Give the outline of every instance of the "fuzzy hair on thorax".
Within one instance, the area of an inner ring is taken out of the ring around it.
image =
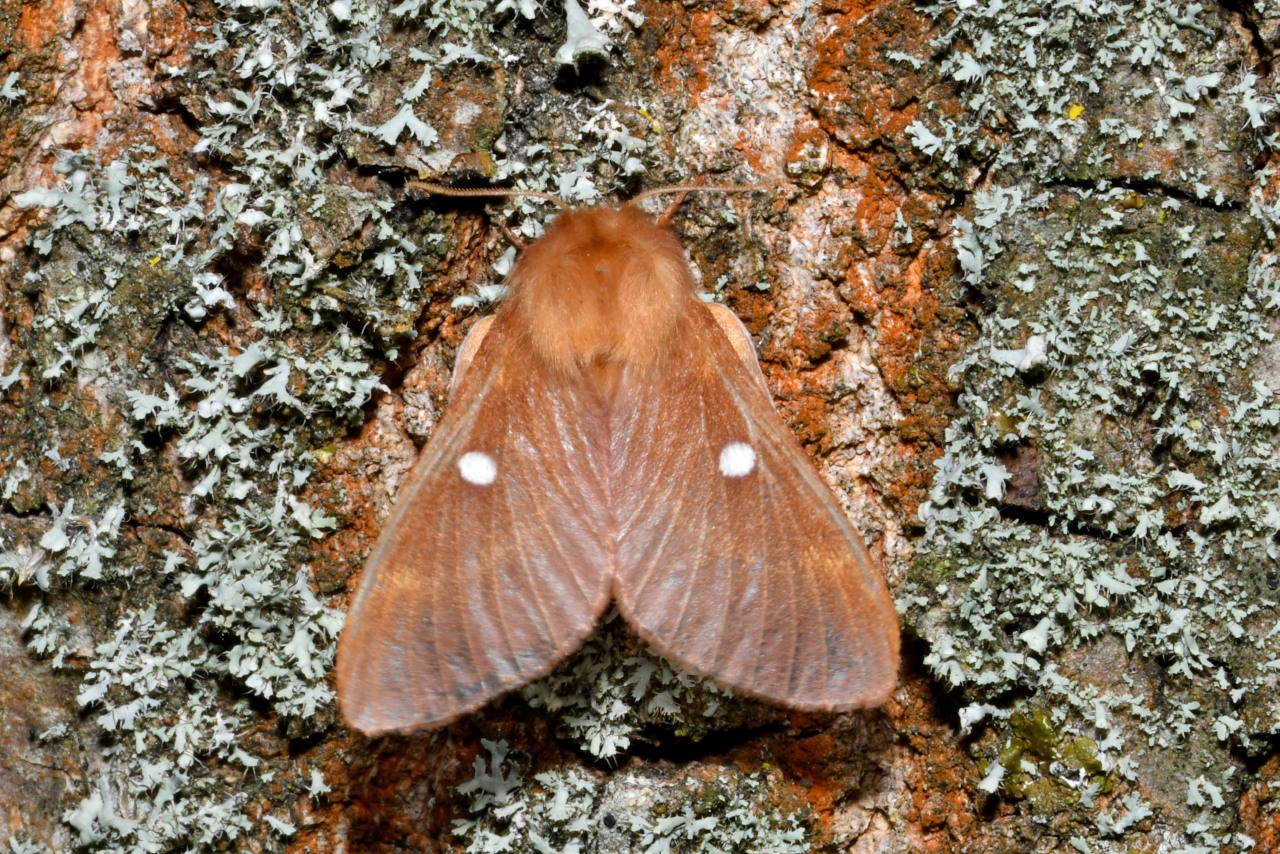
[[[638,369],[654,366],[670,348],[670,338],[696,289],[678,238],[639,209],[603,207],[569,211],[559,216],[543,237],[523,252],[511,274],[509,308],[520,316],[532,352],[557,370],[570,373],[613,364]]]

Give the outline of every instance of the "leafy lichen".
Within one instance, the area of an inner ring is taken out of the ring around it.
[[[86,776],[65,811],[67,842],[85,850],[142,851],[235,846],[247,836],[269,849],[297,833],[301,817],[262,809],[278,768],[259,734],[267,718],[292,738],[321,731],[334,719],[328,676],[341,616],[314,591],[308,563],[341,514],[315,490],[315,470],[335,439],[361,420],[384,367],[412,337],[427,298],[422,285],[446,250],[439,218],[396,201],[390,184],[358,176],[358,166],[391,170],[393,179],[442,170],[460,140],[497,149],[492,175],[583,201],[645,170],[646,145],[619,120],[617,107],[565,94],[565,117],[576,122],[573,143],[503,138],[501,116],[481,116],[468,131],[466,109],[439,116],[437,94],[460,79],[494,81],[490,67],[534,53],[551,76],[550,51],[517,23],[539,15],[537,4],[363,2],[275,4],[220,1],[184,67],[165,67],[200,126],[195,154],[217,165],[198,177],[145,144],[99,161],[91,151],[61,157],[53,184],[18,193],[16,203],[40,216],[18,286],[9,292],[32,316],[0,388],[8,405],[35,418],[16,419],[0,460],[0,497],[21,522],[0,532],[0,582],[21,588],[30,651],[81,673],[78,700],[104,744],[101,769]],[[638,18],[628,2],[587,4],[595,26],[619,43]],[[522,230],[536,234],[540,213],[526,205]],[[86,448],[91,429],[106,438],[100,451]],[[23,94],[12,77],[3,88],[12,102]],[[92,623],[77,621],[79,602],[90,605]],[[416,79],[397,91],[391,72]],[[409,37],[416,48],[392,52]]]
[[[785,815],[772,803],[777,797],[772,779],[765,773],[745,774],[727,769],[719,780],[677,782],[632,772],[603,780],[574,770],[545,772],[534,775],[532,785],[527,784],[506,743],[482,741],[487,756],[476,756],[473,777],[456,788],[459,796],[467,799],[469,818],[454,820],[453,832],[465,843],[467,852],[577,852],[592,850],[642,850],[656,854],[668,852],[730,852],[772,854],[799,854],[810,850],[808,830],[801,815]]]
[[[777,716],[770,709],[723,691],[710,682],[693,676],[658,656],[626,630],[616,611],[610,610],[602,627],[578,651],[547,677],[528,686],[523,695],[533,707],[548,710],[560,721],[565,732],[594,757],[607,760],[627,750],[634,739],[658,744],[668,740],[697,741],[714,731],[764,724]]]
[[[1037,194],[1018,182],[977,193],[968,216],[955,220],[960,272],[983,306],[981,339],[954,368],[965,417],[951,426],[924,517],[928,532],[919,570],[901,591],[908,612],[932,647],[925,663],[974,698],[973,714],[1007,734],[982,788],[1027,800],[1037,811],[1084,810],[1092,850],[1138,831],[1172,847],[1247,843],[1221,802],[1167,785],[1167,776],[1210,780],[1213,793],[1239,791],[1236,751],[1274,728],[1266,707],[1275,687],[1256,664],[1275,658],[1266,606],[1256,596],[1257,579],[1273,565],[1280,498],[1274,453],[1280,414],[1275,391],[1250,372],[1273,335],[1280,295],[1273,257],[1263,243],[1265,218],[1223,206],[1246,195],[1222,174],[1178,170],[1138,189],[1092,178],[1115,171],[1092,154],[1092,172],[1064,174],[1064,147],[1081,143],[1071,108],[1113,63],[1140,77],[1162,68],[1186,93],[1132,91],[1130,99],[1156,98],[1173,112],[1154,119],[1137,108],[1126,115],[1128,137],[1093,148],[1147,144],[1186,149],[1196,102],[1218,91],[1218,106],[1242,126],[1274,109],[1243,77],[1234,86],[1190,56],[1204,34],[1192,11],[1137,10],[1138,24],[1103,4],[1085,25],[1111,33],[1105,47],[1085,54],[1052,37],[1054,29],[989,27],[1009,12],[980,7],[973,22],[957,21],[946,66],[973,88],[956,134],[1012,183],[1023,177],[1090,179],[1087,185]],[[1078,798],[1040,767],[1026,780],[1026,738],[1014,722],[1040,721],[1065,743],[1095,743],[1097,766],[1124,798]],[[1162,712],[1118,660],[1106,674],[1088,667],[1118,641],[1120,656],[1154,663],[1168,680]],[[984,130],[994,103],[1017,119],[1017,133],[994,147]],[[1013,94],[999,81],[1035,73],[1045,85]],[[1224,157],[1238,156],[1245,142],[1233,138]],[[959,49],[960,32],[973,37],[974,52]],[[1102,809],[1108,800],[1123,800],[1122,814]]]
[[[1032,813],[1070,816],[1070,845],[1081,851],[1127,850],[1138,837],[1172,852],[1251,846],[1229,805],[1242,788],[1241,758],[1275,730],[1269,663],[1277,657],[1271,603],[1258,595],[1277,562],[1280,399],[1255,368],[1274,345],[1280,290],[1273,252],[1274,203],[1265,200],[1271,169],[1250,175],[1250,155],[1274,151],[1274,102],[1235,58],[1249,53],[1214,10],[1198,5],[1096,3],[1048,12],[1031,2],[928,6],[943,28],[939,68],[959,85],[961,114],[922,117],[907,132],[912,145],[936,158],[958,187],[965,165],[982,162],[988,181],[953,222],[961,283],[979,308],[981,337],[952,371],[964,417],[950,426],[929,501],[920,511],[927,530],[916,568],[898,593],[910,620],[931,646],[925,663],[972,700],[961,719],[988,734],[974,746],[987,764],[978,789],[1023,803]],[[1087,774],[1072,769],[1063,751],[1087,744]]]

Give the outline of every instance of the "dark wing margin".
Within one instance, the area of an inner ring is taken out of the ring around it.
[[[627,413],[614,424],[611,497],[620,539],[615,595],[621,613],[642,638],[663,656],[738,693],[805,710],[848,710],[886,702],[897,679],[899,624],[885,583],[857,533],[760,386],[755,365],[747,363],[707,312],[692,312],[684,335],[692,351],[660,373],[664,387],[652,389],[640,378],[623,384],[620,412]]]
[[[369,734],[437,726],[477,709],[500,694],[546,674],[588,636],[608,604],[612,562],[599,449],[607,447],[606,423],[586,388],[538,371],[518,350],[519,337],[495,326],[475,355],[438,427],[397,495],[395,507],[367,564],[338,647],[337,678],[340,707],[349,725]]]

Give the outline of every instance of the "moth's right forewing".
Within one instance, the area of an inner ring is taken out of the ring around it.
[[[515,329],[504,328],[500,314],[476,351],[439,426],[396,498],[396,506],[365,569],[339,645],[337,676],[340,705],[349,725],[370,734],[440,725],[546,673],[586,638],[609,602],[608,519],[598,449],[604,447],[599,404],[584,388],[531,364]]]
[[[895,685],[900,635],[894,607],[882,576],[830,491],[774,409],[752,360],[724,334],[723,323],[694,305],[680,339],[689,346],[660,373],[623,383],[614,440],[613,499],[621,537],[615,596],[624,618],[658,653],[737,692],[793,707],[818,710],[844,710],[883,704]]]

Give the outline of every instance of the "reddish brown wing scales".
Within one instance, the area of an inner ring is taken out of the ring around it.
[[[886,587],[855,531],[751,373],[707,311],[692,298],[677,338],[684,352],[672,356],[655,376],[629,375],[616,400],[611,461],[613,511],[620,527],[616,598],[625,618],[658,652],[692,671],[710,677],[732,690],[797,708],[825,710],[872,706],[885,702],[896,680],[899,638],[896,615]]]
[[[597,449],[607,447],[599,401],[579,382],[538,372],[520,348],[521,335],[501,325],[511,321],[500,316],[476,355],[436,432],[398,494],[396,506],[365,569],[339,645],[337,675],[340,704],[348,724],[370,734],[440,725],[477,708],[501,693],[544,675],[588,636],[608,602],[610,565],[602,462]]]

